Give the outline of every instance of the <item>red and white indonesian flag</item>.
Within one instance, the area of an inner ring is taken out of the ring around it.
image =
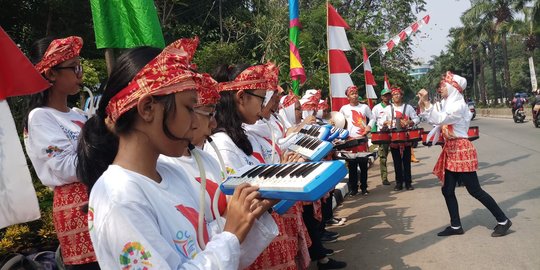
[[[364,72],[366,91],[366,97],[368,100],[368,104],[371,109],[373,106],[372,99],[377,99],[377,96],[374,90],[374,87],[376,84],[372,71],[368,56],[365,47],[363,47],[363,60]]]
[[[429,23],[430,17],[431,16],[427,15],[420,20],[414,23],[410,26],[406,28],[393,37],[383,45],[379,48],[380,52],[384,55],[386,52],[390,51],[402,41],[403,41],[409,36],[417,31],[423,26]]]
[[[345,31],[349,27],[342,17],[340,16],[332,5],[328,3],[328,18],[327,33],[329,48],[329,59],[330,81],[330,92],[332,111],[338,111],[344,105],[349,103],[345,93],[347,88],[353,84],[353,83],[349,74],[353,71],[343,51],[347,51],[351,50]]]
[[[391,85],[390,85],[386,72],[384,75],[384,88],[385,88],[389,90],[391,89]]]

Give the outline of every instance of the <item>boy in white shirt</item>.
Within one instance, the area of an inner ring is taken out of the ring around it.
[[[351,139],[357,139],[361,137],[365,137],[370,130],[371,129],[368,124],[369,120],[373,118],[370,108],[366,105],[359,102],[358,88],[353,85],[347,88],[346,93],[350,103],[342,107],[340,111],[345,117],[347,121],[347,129],[349,132]],[[358,194],[358,184],[357,165],[360,169],[360,187],[362,195],[366,195],[369,193],[367,189],[367,179],[368,159],[352,159],[348,160],[349,178],[348,184],[351,196]],[[351,149],[354,152],[368,152],[367,143],[363,143]]]

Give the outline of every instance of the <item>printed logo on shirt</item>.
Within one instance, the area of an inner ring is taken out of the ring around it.
[[[121,255],[119,257],[119,261],[122,266],[122,269],[129,270],[146,270],[150,269],[153,265],[151,264],[149,260],[151,256],[150,252],[146,251],[142,245],[138,242],[129,242],[124,245]]]
[[[55,157],[62,152],[63,152],[63,150],[56,146],[50,145],[50,147],[49,145],[45,151],[46,152],[48,157]]]
[[[197,235],[192,235],[189,231],[183,230],[178,231],[176,235],[176,239],[173,241],[178,251],[188,258],[194,258],[197,254],[197,240],[202,241],[206,244],[209,240],[208,230],[207,232],[206,224],[203,224],[203,239],[197,239]],[[198,220],[199,213],[194,209],[190,207],[182,205],[178,205],[174,207],[191,223],[196,232],[199,229]]]
[[[365,128],[366,117],[361,113],[358,112],[354,110],[352,110],[352,124],[359,129],[357,132],[358,134],[362,134],[364,132]]]
[[[192,259],[197,255],[197,251],[195,239],[189,232],[185,230],[181,230],[176,233],[175,238],[177,238],[173,240],[175,246],[178,252],[188,259]]]
[[[61,125],[60,126],[61,128],[68,138],[70,140],[74,141],[78,140],[78,139],[80,132],[78,131],[74,131],[67,128]]]
[[[88,215],[87,213],[88,221],[88,225],[89,231],[92,231],[94,227],[94,223],[93,225],[94,219],[94,209],[91,207],[89,207],[88,210]]]

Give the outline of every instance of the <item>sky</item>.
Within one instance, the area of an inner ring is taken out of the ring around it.
[[[430,14],[430,19],[429,23],[421,28],[419,33],[412,37],[412,41],[413,57],[419,58],[425,62],[431,60],[431,55],[439,55],[441,50],[446,51],[446,46],[448,43],[448,37],[449,29],[453,27],[457,27],[462,25],[460,19],[459,19],[463,12],[470,7],[470,0],[426,0],[426,11],[417,14],[418,19],[420,19],[424,16]]]

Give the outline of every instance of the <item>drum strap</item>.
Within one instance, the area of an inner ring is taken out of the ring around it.
[[[391,108],[391,112],[392,118],[391,117],[392,123],[394,123],[395,117],[394,111],[394,107],[393,104],[390,104]],[[407,105],[409,104],[405,103],[404,102],[404,106],[402,114],[405,116],[408,116],[406,115]],[[397,122],[396,125],[397,127]]]

